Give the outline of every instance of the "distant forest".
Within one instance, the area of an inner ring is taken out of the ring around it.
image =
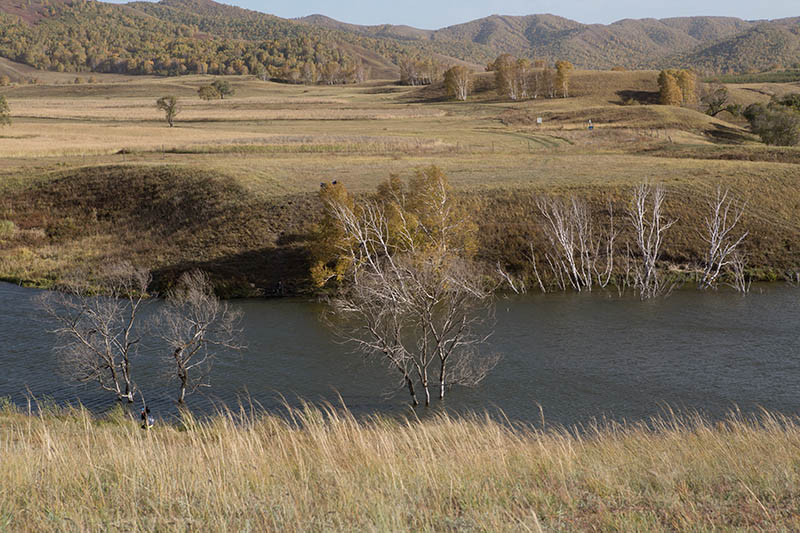
[[[82,0],[0,0],[0,56],[37,68],[56,71],[170,75],[193,74],[251,74],[290,81],[312,80],[330,83],[352,81],[370,73],[372,77],[399,76],[401,63],[409,61],[464,62],[480,69],[502,52],[524,57],[569,60],[579,68],[652,68],[693,67],[705,75],[756,72],[792,67],[800,60],[800,23],[795,19],[756,23],[722,17],[629,21],[622,21],[607,26],[582,24],[546,14],[523,17],[491,17],[435,31],[390,26],[368,27],[345,24],[320,16],[294,21],[205,0],[164,0],[158,3],[136,2],[121,5]]]

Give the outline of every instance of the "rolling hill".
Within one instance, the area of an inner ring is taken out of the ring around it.
[[[398,76],[398,64],[403,57],[433,56],[445,63],[461,61],[482,66],[502,52],[528,58],[567,59],[580,68],[607,69],[616,66],[631,68],[694,67],[708,73],[743,72],[793,65],[800,50],[800,18],[753,22],[729,17],[705,17],[623,20],[608,25],[584,24],[553,15],[493,16],[437,30],[427,30],[395,25],[360,26],[317,15],[291,20],[206,0],[162,0],[156,3],[137,1],[122,5],[83,0],[0,0],[0,57],[40,69],[62,72],[94,71],[111,73],[176,75],[187,73],[235,74],[264,72],[273,77],[284,77],[313,63],[315,70],[335,62],[344,73],[360,63],[370,68],[373,77],[386,78]]]
[[[663,66],[694,67],[713,72],[764,70],[778,65],[789,66],[798,60],[797,51],[800,44],[800,18],[782,19],[771,21],[750,21],[729,17],[692,17],[657,19],[624,19],[608,25],[594,24],[589,25],[552,15],[508,16],[495,15],[434,31],[420,30],[403,26],[359,26],[342,23],[321,15],[313,15],[297,20],[306,24],[378,37],[433,42],[463,42],[489,48],[493,54],[508,53],[522,57],[556,58],[569,60],[581,68],[610,68],[616,66],[631,68],[654,68]],[[481,60],[475,57],[463,59]]]

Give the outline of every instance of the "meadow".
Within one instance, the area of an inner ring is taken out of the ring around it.
[[[75,269],[90,273],[123,258],[152,268],[158,287],[194,266],[210,272],[220,296],[284,295],[308,292],[309,234],[320,214],[319,183],[338,180],[355,193],[368,193],[392,174],[408,177],[420,167],[441,166],[478,225],[479,260],[522,268],[529,241],[540,238],[535,200],[544,194],[583,196],[597,212],[611,200],[624,211],[632,187],[646,180],[668,186],[667,214],[677,219],[664,254],[674,269],[690,269],[703,252],[699,233],[708,200],[719,184],[749,204],[743,226],[751,232],[746,245],[754,279],[780,280],[799,268],[800,149],[765,147],[733,116],[708,117],[697,109],[654,105],[657,72],[578,72],[574,75],[571,98],[512,102],[498,99],[482,74],[468,103],[447,102],[440,87],[402,87],[388,81],[341,87],[280,85],[246,77],[229,78],[237,94],[224,100],[201,101],[196,90],[211,77],[156,78],[96,75],[94,83],[74,84],[74,76],[43,72],[39,83],[0,88],[11,106],[13,125],[0,129],[0,280],[47,287]],[[724,422],[671,414],[638,424],[595,423],[579,428],[527,427],[480,416],[356,419],[345,410],[310,407],[278,415],[224,412],[202,422],[186,416],[146,431],[121,410],[99,418],[84,410],[47,407],[25,413],[5,402],[0,409],[0,531],[184,530],[549,531],[797,530],[800,525],[797,457],[800,429],[797,419],[765,413],[753,418],[734,413]],[[800,90],[794,83],[753,83],[729,88],[737,103],[767,102],[772,95]],[[182,107],[171,129],[154,106],[156,98],[176,94]]]
[[[485,259],[513,264],[521,258],[503,256],[502,249],[522,249],[535,225],[535,198],[542,193],[589,196],[598,202],[611,197],[625,205],[629,188],[644,181],[665,183],[674,194],[669,206],[681,229],[670,255],[676,264],[693,262],[700,251],[693,229],[702,219],[703,204],[719,184],[750,203],[748,224],[753,234],[754,266],[762,279],[778,279],[800,263],[796,253],[800,230],[794,214],[800,202],[797,184],[800,149],[766,147],[747,131],[746,124],[730,116],[708,117],[697,109],[654,105],[657,71],[601,72],[579,71],[573,75],[570,98],[507,101],[496,98],[489,73],[477,76],[475,93],[466,104],[446,100],[442,87],[403,87],[387,81],[345,86],[304,86],[264,82],[251,77],[229,78],[237,94],[223,100],[202,101],[196,90],[214,79],[206,75],[169,78],[96,75],[93,83],[74,84],[74,76],[46,72],[39,83],[0,88],[11,106],[14,125],[0,129],[0,218],[10,227],[0,239],[0,279],[46,287],[75,266],[92,269],[112,259],[132,258],[167,276],[190,265],[209,269],[220,284],[235,287],[225,294],[271,294],[276,284],[302,291],[307,278],[308,262],[304,236],[321,211],[315,195],[321,182],[338,180],[355,193],[369,192],[391,175],[409,176],[418,168],[437,165],[445,171],[458,192],[474,203],[474,214],[483,227]],[[799,90],[797,84],[731,85],[733,99],[743,104],[768,101],[771,95]],[[177,95],[181,109],[171,129],[154,105],[158,96]],[[160,210],[152,209],[153,198],[160,198]],[[202,195],[195,191],[198,181],[205,184]]]
[[[7,406],[0,413],[0,455],[0,531],[85,531],[92,530],[161,531],[613,531],[796,530],[800,526],[797,458],[800,430],[797,419],[764,413],[746,418],[733,412],[727,420],[712,424],[696,416],[679,417],[670,413],[640,424],[592,423],[580,428],[530,427],[498,422],[478,415],[456,419],[441,414],[421,420],[374,417],[359,421],[345,410],[324,407],[290,410],[280,416],[225,412],[202,422],[188,417],[144,431],[120,409],[101,419],[84,410],[47,408],[32,415]]]

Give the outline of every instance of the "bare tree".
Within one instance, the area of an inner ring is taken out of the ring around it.
[[[707,246],[703,263],[703,273],[697,287],[702,290],[716,286],[718,279],[724,268],[730,266],[735,253],[750,232],[745,231],[737,237],[734,232],[744,213],[745,205],[737,205],[727,189],[723,191],[721,187],[717,187],[715,196],[708,204],[710,214],[705,219],[705,230],[700,236]],[[742,262],[743,258],[740,253],[737,266],[743,266]]]
[[[349,257],[347,282],[332,301],[333,308],[349,327],[340,328],[340,333],[369,356],[378,356],[400,373],[414,405],[418,405],[417,386],[423,391],[425,405],[430,405],[433,376],[438,373],[439,398],[443,400],[448,386],[454,384],[473,386],[481,382],[498,360],[497,356],[483,356],[478,349],[486,339],[475,333],[490,315],[490,293],[481,286],[480,280],[470,262],[458,255],[452,234],[457,233],[459,223],[446,194],[447,186],[429,182],[428,194],[395,194],[392,201],[368,200],[355,206],[346,202],[332,201],[327,206],[328,212],[340,225],[346,238],[341,242],[341,251]],[[408,204],[415,197],[426,205],[414,205],[422,211],[413,212]]]
[[[749,293],[752,282],[752,279],[748,279],[746,274],[747,260],[746,256],[741,251],[737,250],[733,252],[730,261],[731,280],[728,284],[743,295]]]
[[[133,377],[132,363],[140,344],[142,327],[141,310],[151,278],[147,270],[135,267],[128,263],[120,263],[107,269],[101,281],[105,294],[99,296],[84,279],[77,278],[65,281],[59,286],[60,292],[43,293],[40,301],[46,311],[58,324],[57,333],[60,342],[56,348],[64,370],[78,382],[96,382],[101,388],[114,394],[119,401],[133,402],[138,389]]]
[[[160,337],[168,344],[171,351],[169,356],[172,366],[171,375],[178,379],[179,385],[178,403],[183,406],[186,396],[201,387],[210,387],[209,379],[213,363],[220,352],[227,350],[238,350],[242,348],[238,340],[239,334],[237,327],[240,317],[240,313],[229,308],[227,304],[219,301],[213,293],[213,289],[207,275],[199,271],[192,271],[182,275],[176,287],[167,293],[166,303],[159,316]]]
[[[578,291],[591,291],[594,285],[606,287],[612,279],[614,267],[614,246],[617,235],[614,225],[613,207],[609,202],[610,224],[606,231],[599,232],[595,230],[591,214],[585,202],[573,197],[567,204],[560,199],[541,197],[537,202],[537,206],[545,221],[544,232],[550,244],[550,248],[545,257],[561,289],[565,290],[568,286]]]
[[[629,212],[629,216],[634,232],[634,248],[637,253],[636,257],[631,258],[632,262],[630,269],[634,278],[634,286],[638,291],[642,299],[648,299],[664,294],[670,288],[659,272],[658,265],[665,234],[676,221],[667,219],[663,212],[664,202],[666,194],[665,188],[661,185],[652,186],[648,183],[644,183],[636,188],[633,193],[633,206]]]

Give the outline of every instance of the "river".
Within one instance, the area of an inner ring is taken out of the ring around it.
[[[617,295],[564,293],[503,298],[497,300],[495,329],[486,349],[504,354],[497,368],[475,389],[454,388],[439,409],[500,413],[512,420],[537,423],[541,420],[562,425],[585,424],[595,419],[640,420],[662,413],[666,406],[679,410],[696,410],[711,417],[723,416],[735,407],[750,413],[762,407],[792,415],[800,413],[800,290],[780,285],[763,285],[745,298],[731,291],[700,293],[690,290],[678,290],[669,297],[645,302]],[[406,392],[398,388],[397,376],[340,344],[319,318],[323,305],[299,299],[234,301],[230,304],[242,310],[246,351],[220,358],[213,369],[211,390],[188,397],[188,404],[198,412],[209,412],[221,405],[236,406],[240,400],[279,413],[284,402],[297,406],[301,399],[345,405],[358,415],[403,413],[409,409]],[[81,403],[100,413],[114,402],[91,384],[76,386],[58,369],[52,325],[34,302],[38,291],[0,283],[0,394],[25,407],[31,397],[40,402]],[[142,384],[157,415],[167,418],[174,413],[175,385],[162,376],[162,354],[145,349],[136,362],[137,381]]]

